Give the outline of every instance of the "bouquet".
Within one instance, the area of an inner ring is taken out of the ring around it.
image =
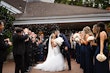
[[[106,60],[108,58],[103,54],[97,54],[96,59],[100,62],[102,62]]]
[[[79,42],[81,40],[78,38],[73,39],[77,42]]]
[[[77,33],[76,33],[73,35],[74,41],[79,42],[81,38],[79,34]]]
[[[59,37],[55,39],[54,42],[60,46],[61,46],[64,41],[63,38]]]
[[[87,39],[87,41],[92,41],[96,38],[93,36],[89,36]]]

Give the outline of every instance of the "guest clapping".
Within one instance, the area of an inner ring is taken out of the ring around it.
[[[7,53],[7,48],[12,45],[12,44],[9,39],[10,38],[6,38],[6,40],[3,35],[4,35],[2,32],[4,28],[4,22],[2,21],[0,21],[0,73],[2,73],[3,63],[6,59]]]
[[[15,73],[19,73],[20,70],[22,72],[20,73],[24,73],[24,61],[25,47],[25,41],[28,37],[27,33],[28,35],[28,31],[24,31],[23,33],[23,29],[19,27],[16,27],[15,29],[15,33],[14,33],[12,38],[13,40],[13,52],[15,64]]]

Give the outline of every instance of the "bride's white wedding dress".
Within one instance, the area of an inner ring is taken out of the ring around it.
[[[61,71],[65,70],[66,65],[65,67],[65,65],[63,56],[60,51],[60,47],[58,46],[57,46],[53,48],[51,46],[50,41],[50,37],[49,39],[49,43],[48,54],[46,59],[43,63],[39,64],[38,64],[33,68],[35,69],[39,69],[45,71],[53,71],[51,72],[57,71]]]

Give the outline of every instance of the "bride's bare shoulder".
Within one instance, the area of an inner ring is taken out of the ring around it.
[[[52,47],[55,47],[57,45],[54,40],[56,39],[51,39],[51,43]]]

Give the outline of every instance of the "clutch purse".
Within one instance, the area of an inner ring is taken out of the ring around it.
[[[100,62],[102,62],[106,60],[108,58],[103,54],[97,54],[96,59]]]

